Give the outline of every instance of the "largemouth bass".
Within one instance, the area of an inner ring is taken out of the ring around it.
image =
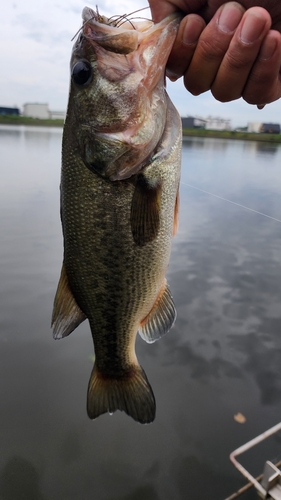
[[[63,136],[61,186],[61,214],[64,242],[64,254],[62,270],[54,303],[52,325],[55,339],[67,336],[84,320],[88,318],[94,342],[95,362],[88,388],[87,410],[89,417],[93,419],[106,412],[124,411],[138,422],[149,423],[155,419],[155,399],[151,387],[134,353],[137,331],[146,342],[154,342],[169,330],[175,322],[176,310],[165,276],[169,261],[172,236],[176,233],[181,155],[181,120],[165,89],[165,67],[180,21],[174,14],[160,22],[127,20],[125,16],[108,19],[87,7],[82,11],[83,25],[74,46],[71,59],[71,77],[69,101]]]

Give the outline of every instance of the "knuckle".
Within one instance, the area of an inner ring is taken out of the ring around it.
[[[253,70],[250,75],[249,80],[249,82],[253,85],[258,87],[264,91],[268,91],[268,90],[274,82],[275,78],[272,78],[270,74],[267,72],[260,71],[258,70]]]
[[[202,59],[202,62],[210,62],[208,63],[215,61],[216,63],[219,59],[219,61],[224,57],[225,51],[225,47],[222,47],[216,40],[202,39],[200,42],[200,55]]]
[[[248,84],[242,94],[243,99],[249,104],[254,105],[262,104],[271,102],[275,100],[271,91],[267,91],[263,88],[259,86],[254,86],[250,84]]]
[[[268,73],[257,70],[253,70],[250,75],[247,83],[245,87],[242,95],[244,100],[250,104],[260,104],[272,102],[277,98],[275,97],[276,91],[276,78],[272,78]]]
[[[199,79],[198,81],[188,77],[189,76],[185,76],[184,79],[184,83],[185,87],[192,95],[197,96],[206,91],[209,90],[209,86],[203,86],[202,82]]]
[[[211,92],[215,99],[221,102],[229,102],[240,98],[241,96],[241,90],[237,88],[230,86],[228,87],[224,85],[218,85],[214,84],[211,89]]]
[[[226,63],[228,66],[230,71],[237,73],[252,65],[252,61],[250,57],[249,57],[245,54],[245,50],[243,54],[239,51],[229,51],[226,55]]]

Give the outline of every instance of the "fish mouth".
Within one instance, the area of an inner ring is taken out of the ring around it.
[[[114,16],[107,18],[99,14],[98,7],[96,11],[88,7],[84,7],[82,14],[83,26],[82,28],[84,36],[89,40],[93,40],[108,51],[121,54],[127,54],[132,52],[138,48],[138,33],[147,31],[154,26],[154,22],[148,19],[140,21],[130,20],[128,15]]]
[[[162,38],[166,38],[165,27],[171,31],[171,22],[175,20],[174,32],[176,32],[180,19],[179,14],[175,13],[170,15],[158,23],[154,23],[151,19],[139,20],[130,19],[128,15],[115,16],[108,18],[99,14],[98,10],[96,11],[86,6],[82,12],[82,16],[83,24],[81,29],[84,37],[91,42],[98,45],[108,51],[118,54],[129,54],[137,50],[140,44],[147,42],[147,37],[152,38],[154,33],[162,34]]]

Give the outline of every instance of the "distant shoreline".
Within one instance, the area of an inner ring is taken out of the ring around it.
[[[256,133],[250,133],[242,131],[219,131],[215,130],[195,129],[183,129],[183,136],[205,138],[207,137],[212,138],[218,138],[236,140],[241,140],[261,142],[274,143],[281,143],[281,134]]]
[[[64,119],[39,119],[33,118],[14,115],[0,115],[0,125],[17,125],[38,126],[59,127],[63,127],[64,123]]]
[[[235,140],[242,140],[273,143],[281,143],[281,134],[250,133],[238,131],[223,131],[199,129],[183,129],[183,136],[189,137],[210,138],[230,139]],[[40,119],[28,118],[30,117],[0,115],[0,125],[20,125],[35,126],[58,127],[62,128],[64,124],[64,120],[60,119]]]

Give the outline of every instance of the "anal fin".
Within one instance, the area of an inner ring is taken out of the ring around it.
[[[160,338],[169,331],[174,324],[176,319],[176,311],[173,299],[171,293],[165,279],[157,299],[152,309],[147,317],[143,319],[140,326],[139,331],[140,336],[148,343],[152,343]]]
[[[64,264],[63,263],[57,290],[54,301],[52,320],[53,335],[55,339],[59,339],[68,335],[86,319],[86,315],[81,310],[77,304],[75,299],[70,289],[68,280]]]

